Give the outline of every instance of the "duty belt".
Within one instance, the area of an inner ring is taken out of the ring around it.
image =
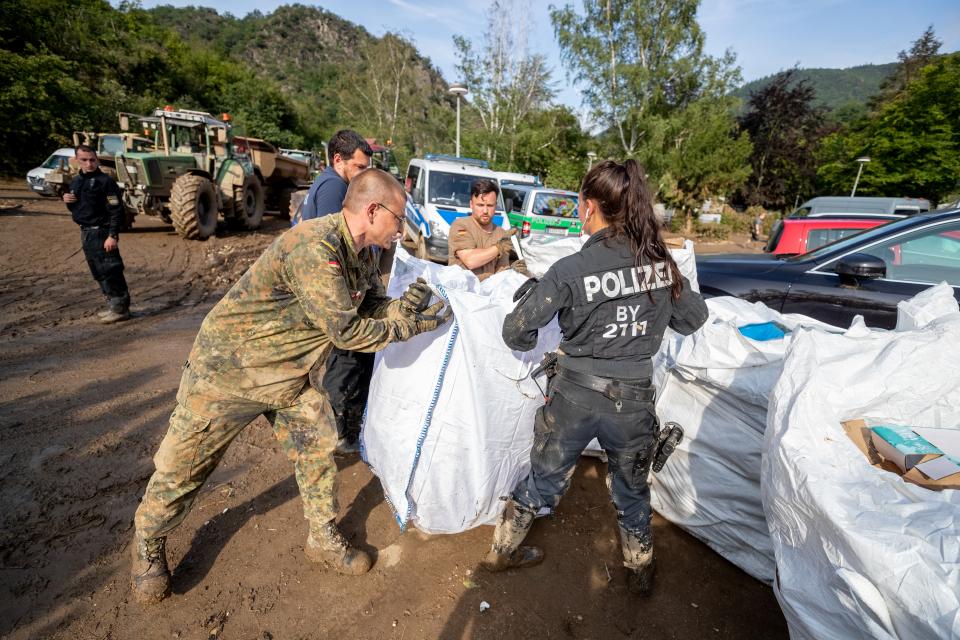
[[[599,392],[613,401],[618,403],[623,400],[629,400],[641,402],[654,402],[656,393],[654,387],[622,383],[618,380],[574,371],[558,365],[557,372],[560,377],[574,384]]]

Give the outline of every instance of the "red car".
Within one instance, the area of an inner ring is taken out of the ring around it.
[[[810,217],[786,218],[776,223],[772,229],[764,251],[779,256],[786,256],[803,254],[834,241],[854,235],[868,229],[904,217],[895,215],[877,215],[868,217]]]

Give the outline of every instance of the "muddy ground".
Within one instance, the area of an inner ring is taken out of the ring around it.
[[[136,318],[109,328],[95,322],[103,301],[82,257],[78,230],[58,201],[28,197],[15,182],[0,185],[0,552],[0,635],[12,638],[410,638],[774,638],[787,636],[784,619],[771,591],[668,522],[655,516],[654,531],[660,570],[655,595],[643,602],[630,597],[623,586],[614,514],[604,486],[604,464],[584,458],[557,516],[537,522],[530,539],[544,546],[548,557],[540,567],[491,577],[477,570],[492,533],[490,526],[449,537],[400,532],[376,478],[356,458],[341,461],[342,527],[355,542],[379,554],[375,570],[363,577],[343,577],[308,563],[302,553],[306,530],[292,470],[262,417],[250,426],[233,445],[183,525],[169,539],[168,553],[174,572],[174,595],[159,606],[143,609],[128,597],[128,556],[132,517],[152,468],[151,458],[165,431],[183,363],[205,313],[287,222],[269,217],[259,232],[234,235],[223,232],[205,242],[185,242],[159,221],[142,220],[120,240]],[[491,605],[481,614],[481,600]]]

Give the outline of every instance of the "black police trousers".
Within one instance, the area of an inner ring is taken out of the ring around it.
[[[100,227],[81,227],[81,237],[84,254],[93,278],[97,281],[103,294],[107,297],[107,303],[110,310],[121,314],[129,310],[130,298],[124,275],[124,265],[118,248],[108,253],[103,246],[109,235],[109,229],[105,226]]]
[[[512,497],[520,505],[536,510],[546,507],[554,510],[569,486],[576,464],[585,448],[595,436],[608,456],[608,484],[621,528],[647,544],[651,543],[650,521],[651,517],[650,494],[647,479],[652,460],[652,448],[655,438],[656,420],[653,403],[623,400],[619,412],[613,401],[599,392],[576,385],[564,379],[562,372],[550,379],[548,390],[549,402],[539,410],[535,420],[530,472],[514,489]]]
[[[350,351],[334,347],[328,357],[322,381],[322,388],[326,393],[335,417],[339,438],[345,438],[351,442],[355,442],[359,435],[375,361],[375,354]]]

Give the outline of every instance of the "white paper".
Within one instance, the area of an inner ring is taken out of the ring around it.
[[[923,474],[934,480],[939,480],[943,478],[954,474],[960,472],[960,467],[946,456],[941,456],[919,464],[915,468],[919,469]]]
[[[914,432],[932,444],[945,454],[952,457],[960,459],[960,429],[928,428],[913,428]]]

